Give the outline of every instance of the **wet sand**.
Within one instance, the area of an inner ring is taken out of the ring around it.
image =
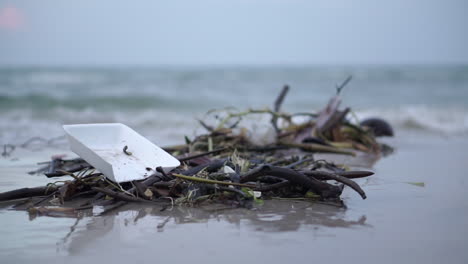
[[[464,138],[445,138],[439,135],[424,135],[408,133],[389,141],[398,148],[395,154],[379,161],[374,168],[376,174],[370,178],[358,180],[369,198],[365,201],[352,191],[346,188],[343,196],[348,207],[344,209],[298,201],[269,201],[253,210],[240,209],[175,207],[161,212],[160,208],[134,205],[125,207],[104,216],[86,216],[78,219],[64,218],[38,217],[30,221],[26,212],[1,209],[0,214],[1,225],[0,252],[2,263],[25,262],[35,262],[39,259],[51,262],[81,263],[85,261],[122,263],[141,262],[179,263],[183,262],[218,263],[292,263],[309,262],[342,263],[468,263],[468,228],[468,182],[466,178],[468,169],[468,141]],[[31,162],[34,158],[28,158],[8,167],[6,161],[0,165],[1,176],[0,187],[2,191],[17,187],[23,187],[26,182],[35,187],[45,177],[24,175],[28,168],[34,168]]]

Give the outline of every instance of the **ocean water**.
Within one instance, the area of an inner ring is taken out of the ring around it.
[[[120,122],[127,124],[160,145],[176,144],[182,142],[184,135],[192,136],[200,131],[196,118],[203,118],[204,113],[210,109],[231,106],[241,109],[251,108],[262,108],[271,106],[282,86],[288,84],[291,88],[283,106],[284,111],[292,112],[319,111],[335,92],[335,85],[340,83],[351,74],[353,79],[343,91],[343,105],[350,106],[359,118],[378,116],[385,118],[398,130],[408,130],[425,133],[435,133],[447,136],[468,136],[468,66],[455,66],[359,66],[231,67],[177,67],[131,68],[0,68],[0,144],[21,144],[32,137],[40,136],[47,139],[64,135],[61,125],[75,123]]]

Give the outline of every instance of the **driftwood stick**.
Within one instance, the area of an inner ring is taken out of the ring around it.
[[[182,175],[183,174],[173,174],[173,176],[186,180],[191,181],[208,184],[227,185],[237,186],[242,187],[253,188],[257,187],[255,185],[245,184],[230,182],[225,181],[221,181],[206,179],[198,177]]]
[[[28,188],[23,188],[5,192],[1,193],[0,194],[0,201],[5,201],[18,199],[27,198],[31,197],[48,195],[56,191],[61,186],[44,186],[40,187]]]
[[[127,202],[139,202],[154,203],[153,201],[149,201],[141,198],[135,197],[130,196],[124,193],[112,191],[112,190],[102,188],[98,187],[92,187],[92,190],[103,193],[115,199]]]
[[[369,177],[367,176],[371,176],[375,173],[374,172],[368,171],[345,171],[341,172],[335,172],[335,174],[337,174],[341,176],[345,177],[349,179],[360,178]]]
[[[286,95],[289,90],[289,86],[287,85],[285,85],[276,99],[274,105],[274,110],[275,112],[279,112],[282,104]],[[280,129],[279,129],[277,124],[278,116],[276,115],[272,115],[271,123],[276,133],[278,134],[280,133]]]
[[[219,169],[224,165],[227,160],[228,159],[222,159],[218,160],[213,160],[211,163],[199,165],[188,169],[184,171],[180,172],[180,174],[191,176],[196,174],[204,169],[209,172],[213,172],[218,170]]]
[[[324,178],[328,180],[334,180],[338,182],[342,183],[348,186],[357,192],[363,198],[361,199],[366,199],[366,195],[365,193],[357,183],[352,180],[342,176],[335,174],[323,171],[305,171],[304,174],[308,176]]]
[[[116,192],[111,190],[98,187],[92,187],[92,190],[103,193],[104,194],[116,199],[128,202],[140,202],[141,200],[135,197],[130,196],[123,193]]]
[[[77,166],[67,170],[66,171],[62,170],[58,170],[50,171],[47,173],[44,174],[49,178],[65,176],[70,175],[68,174],[80,171],[81,171],[88,168],[92,168],[93,167],[88,164],[81,164]],[[52,166],[55,164],[53,163],[50,165]]]
[[[157,172],[154,173],[144,180],[140,182],[140,188],[146,188],[152,185],[157,182],[162,181],[165,177],[161,173]],[[133,193],[137,191],[138,190],[134,187],[132,187],[126,192]]]
[[[285,85],[282,89],[282,90],[276,99],[274,105],[274,110],[275,112],[279,112],[280,109],[285,97],[287,94],[289,90],[289,86],[287,85]]]
[[[49,194],[45,197],[33,203],[30,207],[35,207],[48,200],[51,199],[54,195],[60,191],[60,188],[55,191]]]
[[[352,80],[352,75],[349,75],[343,82],[341,85],[337,85],[336,87],[337,95],[339,95],[344,87]]]
[[[102,195],[97,195],[95,200],[101,199],[103,195],[108,195],[120,201],[119,206],[121,206],[128,202],[138,202],[155,203],[155,201],[146,200],[144,199],[130,196],[124,193],[116,192],[110,190],[97,187],[92,187],[91,189],[98,192]],[[156,172],[144,180],[138,183],[140,189],[146,188],[154,184],[154,183],[162,181],[165,176],[158,172]],[[131,187],[127,192],[131,193],[138,192],[137,187]]]
[[[303,186],[311,190],[315,193],[320,195],[323,198],[338,198],[343,190],[337,186],[336,186],[310,178],[303,174],[291,169],[284,168],[267,165],[263,165],[256,168],[247,173],[242,176],[240,182],[255,181],[258,177],[267,175],[282,178],[288,181],[292,184]]]

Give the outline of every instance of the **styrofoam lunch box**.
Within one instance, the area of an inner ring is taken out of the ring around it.
[[[118,123],[106,123],[104,124],[84,124],[64,125],[63,127],[67,135],[71,149],[75,153],[101,172],[110,179],[116,182],[124,182],[144,179],[150,176],[157,166],[161,166],[166,173],[180,165],[180,161],[124,124]]]

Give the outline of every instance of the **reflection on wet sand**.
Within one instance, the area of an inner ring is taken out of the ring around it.
[[[366,216],[362,215],[356,219],[350,219],[346,214],[346,209],[300,201],[267,201],[262,205],[250,210],[241,208],[229,208],[219,205],[206,206],[201,208],[181,207],[175,207],[165,210],[160,207],[127,205],[102,216],[86,217],[82,220],[86,223],[84,227],[58,242],[57,247],[68,248],[70,255],[77,255],[94,240],[99,239],[109,233],[118,233],[117,237],[137,237],[143,234],[129,234],[135,232],[148,234],[162,232],[170,232],[174,228],[184,228],[184,225],[193,224],[186,230],[189,232],[198,225],[202,228],[207,224],[213,222],[231,226],[239,230],[245,230],[249,232],[266,233],[296,231],[302,228],[312,229],[329,228],[372,227],[366,221]]]

